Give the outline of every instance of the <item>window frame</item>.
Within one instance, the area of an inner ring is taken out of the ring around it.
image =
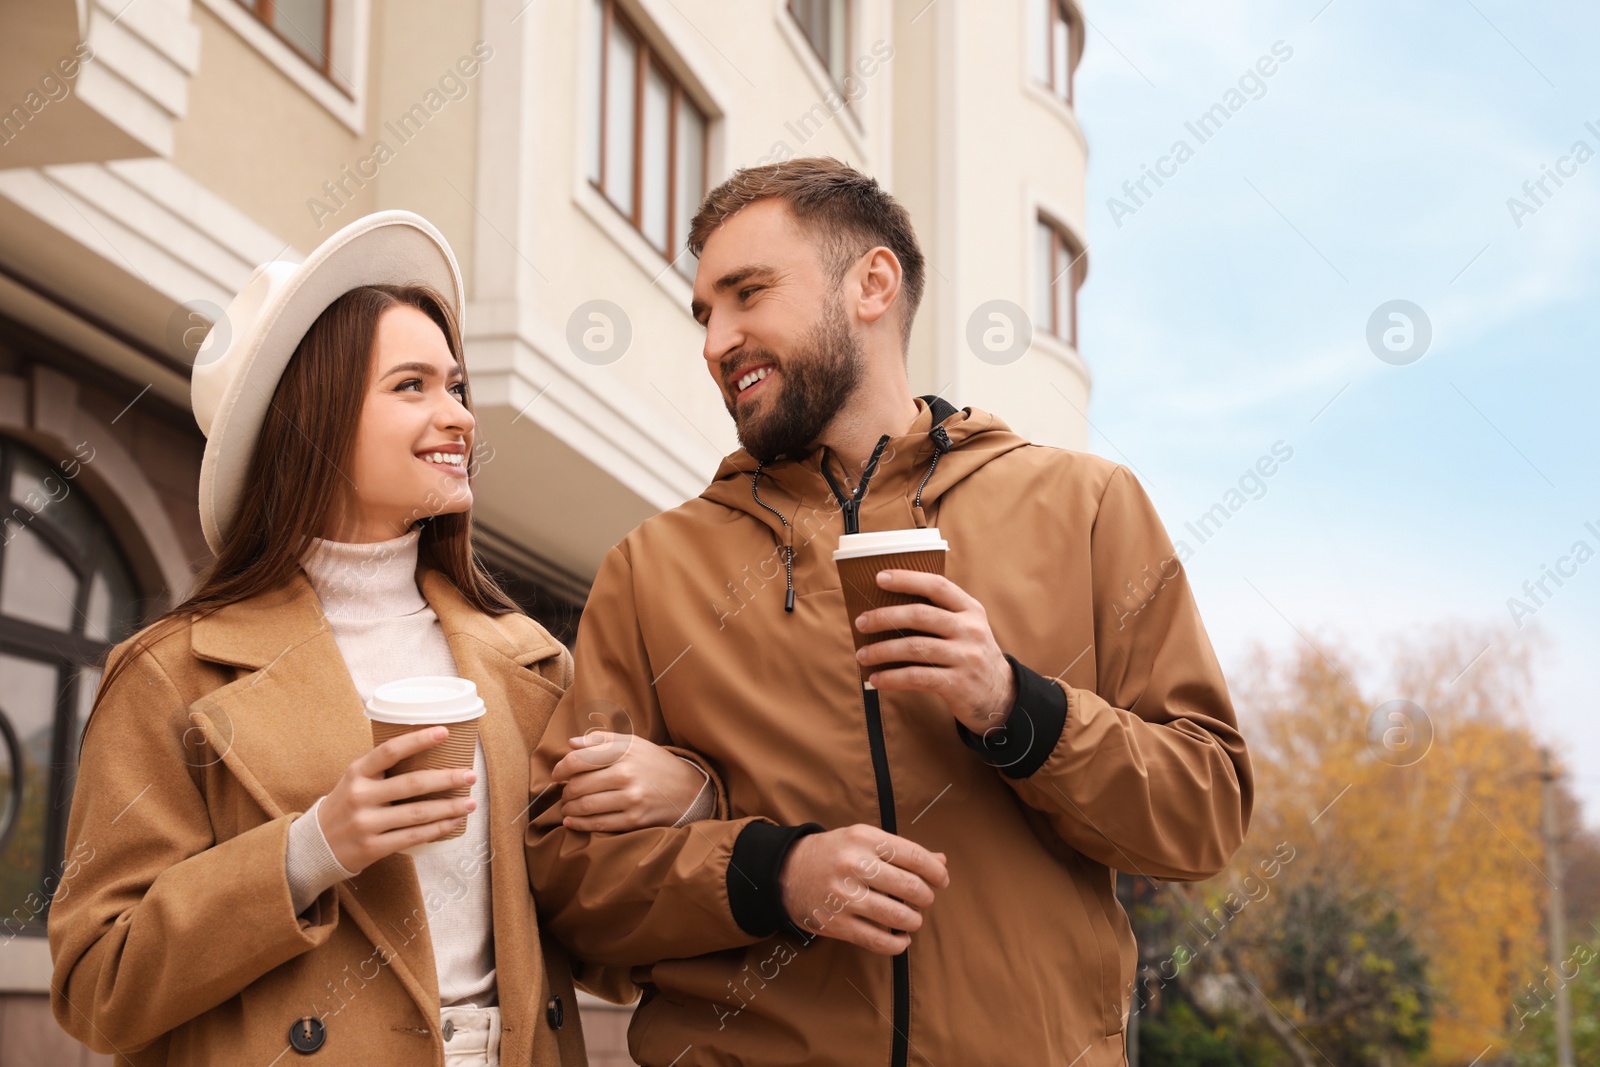
[[[195,0],[273,67],[276,71],[356,135],[364,134],[368,127],[367,103],[369,94],[367,84],[371,19],[371,0],[332,0],[329,8],[333,18],[333,30],[326,50],[331,76],[319,72],[315,65],[238,0]]]
[[[805,22],[795,10],[796,0],[784,0],[783,6],[791,24],[807,44],[833,87],[845,101],[847,108],[853,103],[845,93],[844,79],[849,75],[850,57],[854,55],[855,35],[855,10],[853,0],[841,0],[842,9],[841,16],[842,28],[841,61],[844,65],[840,72],[834,70],[829,56],[825,54],[810,34]],[[821,0],[826,3],[832,0]]]
[[[704,197],[710,170],[712,116],[695,98],[667,60],[664,52],[642,31],[638,23],[614,0],[591,0],[600,4],[598,98],[595,102],[595,126],[589,133],[598,140],[594,175],[585,168],[584,181],[675,271],[688,233],[677,234],[677,215],[680,141],[679,132],[681,110],[686,104],[701,118],[700,169],[702,188],[698,196]],[[630,180],[631,210],[621,207],[606,188],[612,27],[616,21],[634,38],[632,161]],[[665,245],[659,247],[644,228],[645,201],[644,154],[646,85],[652,68],[668,86]]]
[[[67,822],[75,789],[79,715],[88,704],[81,689],[87,672],[100,672],[110,649],[137,629],[139,619],[125,632],[114,631],[101,640],[84,632],[95,575],[112,566],[120,569],[139,604],[144,593],[109,520],[92,500],[85,502],[98,525],[94,547],[84,552],[49,517],[50,504],[34,513],[12,495],[18,454],[25,454],[60,479],[60,473],[41,450],[11,435],[0,435],[0,499],[7,525],[19,511],[29,517],[19,525],[38,538],[70,567],[79,580],[71,631],[61,631],[33,621],[0,614],[0,653],[56,669],[56,704],[50,712],[51,731],[45,817],[39,880],[28,892],[44,897],[44,906],[11,933],[35,938],[45,934],[54,891],[46,886],[64,860]],[[20,736],[0,705],[0,744],[4,744],[13,767],[9,819],[0,829],[0,852],[9,847],[20,820],[28,770]],[[0,536],[0,582],[13,535]],[[84,492],[76,484],[68,492]],[[13,916],[0,915],[8,924]]]
[[[323,45],[322,60],[320,65],[293,40],[283,33],[273,24],[272,16],[279,0],[234,0],[274,37],[281,41],[310,67],[343,92],[349,93],[336,75],[332,60],[334,50],[335,6],[341,0],[325,0],[323,23]]]
[[[1086,249],[1081,248],[1069,228],[1056,221],[1043,211],[1035,213],[1032,241],[1037,242],[1039,227],[1050,233],[1048,262],[1035,264],[1035,269],[1045,271],[1049,279],[1048,303],[1044,309],[1036,309],[1036,322],[1045,334],[1076,351],[1078,347],[1078,295],[1085,273],[1084,264]],[[1069,287],[1066,296],[1067,331],[1062,332],[1056,319],[1061,303],[1059,289],[1063,284]]]
[[[1044,33],[1045,63],[1044,77],[1040,78],[1037,72],[1030,69],[1029,80],[1070,109],[1075,106],[1075,82],[1076,70],[1082,51],[1083,22],[1073,4],[1066,0],[1038,0],[1043,3],[1046,20],[1044,26],[1029,26],[1029,33]],[[1055,84],[1055,75],[1058,68],[1056,51],[1057,47],[1055,28],[1059,21],[1067,27],[1065,90]]]

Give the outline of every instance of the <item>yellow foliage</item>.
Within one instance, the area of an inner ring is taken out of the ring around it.
[[[1539,832],[1540,804],[1539,753],[1524,716],[1530,653],[1503,636],[1457,631],[1434,633],[1420,642],[1395,647],[1389,692],[1364,692],[1353,680],[1359,665],[1324,642],[1280,666],[1259,654],[1252,684],[1237,693],[1259,785],[1251,842],[1289,842],[1300,853],[1289,878],[1333,884],[1352,893],[1376,890],[1393,902],[1415,943],[1429,958],[1433,1012],[1429,1063],[1469,1063],[1488,1047],[1505,1048],[1522,986],[1543,965],[1542,916],[1546,892]],[[1415,703],[1421,715],[1395,705],[1374,721],[1374,711],[1394,697]],[[1247,843],[1237,862],[1246,865],[1257,850]],[[1250,921],[1271,922],[1268,909]]]

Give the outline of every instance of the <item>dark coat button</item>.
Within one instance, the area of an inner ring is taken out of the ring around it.
[[[311,1054],[321,1048],[325,1041],[326,1030],[322,1021],[315,1017],[305,1017],[293,1022],[289,1032],[289,1043],[294,1050],[302,1054]]]
[[[559,1030],[564,1022],[564,1010],[562,1000],[559,995],[554,995],[547,1001],[546,1012],[547,1021],[553,1030]]]

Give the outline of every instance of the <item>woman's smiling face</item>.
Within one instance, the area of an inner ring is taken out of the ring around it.
[[[441,329],[428,315],[411,306],[395,306],[383,312],[378,321],[365,394],[342,508],[329,539],[357,543],[383,541],[402,535],[420,518],[467,511],[473,502],[468,476],[475,420],[466,403],[466,387],[461,370]]]

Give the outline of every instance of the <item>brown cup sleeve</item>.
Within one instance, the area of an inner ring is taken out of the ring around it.
[[[943,575],[947,553],[943,550],[923,550],[843,559],[837,561],[847,618],[855,648],[859,650],[867,645],[898,637],[922,635],[920,631],[888,631],[865,635],[855,627],[855,619],[864,612],[881,607],[929,602],[926,598],[887,590],[879,585],[876,576],[881,570],[894,569],[912,570]],[[864,685],[871,673],[915,665],[912,661],[858,666],[861,679]]]
[[[445,725],[450,732],[448,739],[433,747],[399,761],[386,772],[386,778],[416,770],[439,769],[470,769],[474,764],[480,717],[461,722],[441,724],[398,724],[370,720],[374,746],[415,730],[430,729],[434,725]],[[466,785],[452,789],[418,795],[394,803],[407,803],[420,800],[459,798],[470,796],[471,786]],[[459,836],[466,831],[464,822],[461,828],[438,839],[448,840]]]

